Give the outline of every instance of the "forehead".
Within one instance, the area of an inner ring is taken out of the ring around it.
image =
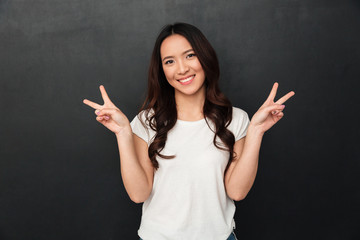
[[[181,35],[177,34],[173,34],[166,38],[162,43],[160,49],[160,53],[162,58],[168,56],[174,56],[180,54],[181,54],[185,51],[186,51],[193,48],[192,47],[188,40],[184,37]]]

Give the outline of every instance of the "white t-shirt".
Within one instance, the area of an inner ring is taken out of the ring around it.
[[[193,122],[178,120],[175,125],[168,133],[165,147],[161,153],[165,155],[177,155],[172,159],[165,159],[158,157],[159,169],[155,171],[152,191],[149,197],[143,204],[141,223],[138,233],[143,240],[195,240],[199,239],[214,240],[226,240],[235,227],[234,217],[235,209],[234,201],[227,196],[224,184],[224,171],[227,165],[230,153],[216,148],[213,143],[214,132],[209,127],[204,119]],[[247,112],[233,106],[233,119],[228,128],[234,135],[236,141],[245,136],[249,122]],[[150,145],[156,133],[151,129],[147,131],[136,116],[131,122],[131,126],[134,133]],[[144,111],[137,115],[144,121]],[[210,126],[215,129],[209,119]]]

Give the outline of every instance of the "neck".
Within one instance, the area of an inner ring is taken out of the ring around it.
[[[175,92],[175,98],[177,110],[178,119],[188,121],[195,121],[200,120],[204,118],[203,109],[203,108],[205,101],[205,86],[203,86],[196,94],[192,95],[185,95],[178,92]]]

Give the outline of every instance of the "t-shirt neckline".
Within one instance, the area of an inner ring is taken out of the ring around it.
[[[177,122],[184,124],[193,124],[200,123],[205,121],[205,118],[202,118],[202,119],[194,121],[188,121],[177,119]]]

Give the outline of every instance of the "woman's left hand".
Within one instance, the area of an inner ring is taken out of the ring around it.
[[[284,115],[283,110],[285,106],[286,105],[282,105],[291,97],[295,94],[293,91],[290,92],[285,95],[275,102],[274,101],[276,94],[278,86],[278,82],[275,82],[271,91],[267,99],[254,115],[251,120],[250,125],[258,130],[262,133],[264,133],[268,130],[281,119]]]

